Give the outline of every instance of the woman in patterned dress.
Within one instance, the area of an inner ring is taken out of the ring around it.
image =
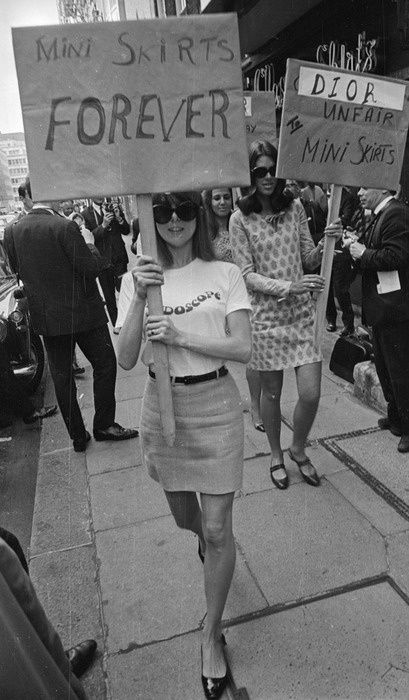
[[[241,199],[230,221],[230,236],[233,258],[242,271],[252,304],[252,357],[249,364],[250,369],[259,371],[262,387],[261,414],[271,450],[270,476],[277,489],[288,488],[288,476],[285,468],[280,440],[281,416],[280,403],[284,370],[291,367],[295,369],[299,397],[293,415],[293,438],[289,456],[298,465],[301,475],[308,484],[318,487],[320,479],[305,452],[306,441],[317,411],[320,395],[321,371],[321,351],[314,343],[315,300],[311,294],[322,292],[325,279],[317,274],[304,274],[304,270],[314,270],[320,265],[324,238],[315,247],[309,232],[306,215],[301,203],[285,187],[285,181],[274,177],[278,151],[267,141],[255,141],[250,148],[250,166],[253,188],[252,193]],[[341,226],[339,222],[324,229],[326,234],[341,237]]]
[[[221,187],[203,191],[202,200],[206,216],[207,226],[215,253],[216,259],[228,262],[233,262],[230,244],[229,233],[229,221],[232,211],[233,201],[231,188],[226,187]]]

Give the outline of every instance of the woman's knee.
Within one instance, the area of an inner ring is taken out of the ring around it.
[[[203,533],[206,543],[207,544],[212,546],[217,549],[222,549],[230,540],[232,536],[231,520],[230,516],[223,519],[211,518],[203,521]]]
[[[315,387],[310,387],[299,392],[299,400],[303,403],[310,406],[315,406],[319,403],[320,397],[320,386]]]

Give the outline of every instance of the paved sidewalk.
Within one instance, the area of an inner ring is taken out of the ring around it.
[[[354,398],[351,386],[331,374],[325,361],[323,371],[322,397],[308,452],[322,477],[322,486],[316,490],[303,482],[294,464],[285,456],[291,487],[282,493],[273,487],[268,474],[269,458],[267,438],[252,427],[244,368],[238,365],[230,367],[242,394],[246,430],[244,486],[235,501],[236,569],[225,612],[227,651],[234,683],[225,697],[249,697],[253,700],[323,698],[409,698],[409,457],[396,453],[397,438],[376,428],[379,415]],[[98,639],[99,658],[83,680],[90,699],[135,700],[192,700],[204,698],[200,683],[200,631],[205,609],[201,565],[194,536],[175,527],[160,487],[146,475],[140,459],[139,439],[116,444],[91,442],[85,456],[73,452],[60,416],[44,421],[30,556],[32,577],[44,605],[67,646],[91,635]],[[117,421],[126,426],[138,425],[146,369],[139,365],[131,373],[119,369],[117,387]],[[283,445],[290,446],[292,413],[297,396],[293,372],[287,372],[283,396]],[[92,379],[90,367],[76,385],[88,427],[92,426]],[[327,361],[335,337],[326,335],[324,351]]]

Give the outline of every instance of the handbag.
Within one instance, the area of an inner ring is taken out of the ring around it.
[[[332,372],[341,378],[351,383],[354,383],[353,372],[355,365],[358,363],[373,359],[373,346],[368,334],[363,333],[338,338],[333,348],[330,360],[329,367]]]

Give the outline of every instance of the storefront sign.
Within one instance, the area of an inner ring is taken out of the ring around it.
[[[344,69],[356,72],[370,72],[376,69],[377,61],[376,47],[378,43],[377,39],[366,40],[366,32],[358,33],[357,46],[354,50],[350,51],[345,43],[337,41],[332,41],[328,44],[322,44],[318,46],[316,53],[316,59],[318,63],[326,64],[331,67]]]
[[[281,125],[277,174],[281,177],[346,185],[396,189],[399,183],[409,118],[409,86],[402,81],[365,74],[353,74],[347,71],[331,69],[321,65],[289,59],[287,65],[285,95]]]
[[[237,19],[233,13],[136,21],[49,26],[13,29],[14,50],[19,83],[33,195],[37,200],[98,195],[140,193],[209,188],[219,185],[249,185]]]
[[[258,92],[244,91],[245,120],[247,141],[249,146],[253,141],[261,139],[266,140],[277,146],[276,118],[275,117],[275,99],[273,93],[269,92]]]

